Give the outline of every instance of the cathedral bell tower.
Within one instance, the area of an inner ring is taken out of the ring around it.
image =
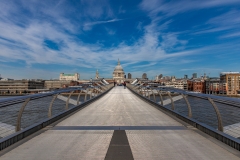
[[[98,70],[96,70],[96,74],[95,79],[98,79],[99,78],[99,74]]]

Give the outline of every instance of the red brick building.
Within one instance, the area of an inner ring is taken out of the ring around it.
[[[205,93],[205,80],[201,79],[189,79],[191,80],[187,80],[188,90],[190,91],[202,93]]]

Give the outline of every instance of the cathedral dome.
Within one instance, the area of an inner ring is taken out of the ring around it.
[[[125,75],[123,68],[120,64],[119,58],[118,60],[118,64],[115,68],[113,72],[113,78],[114,82],[116,82],[118,84],[123,83],[125,79],[124,77]]]
[[[121,65],[120,66],[120,61],[118,59],[118,64],[115,68],[114,71],[123,71],[123,69]]]
[[[117,65],[114,70],[115,71],[123,71],[123,69],[121,65]]]

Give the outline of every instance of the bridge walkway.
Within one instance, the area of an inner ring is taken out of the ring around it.
[[[98,100],[92,103],[78,112],[62,121],[53,127],[49,127],[46,131],[17,146],[1,156],[0,160],[43,160],[88,159],[140,159],[144,160],[155,159],[175,159],[180,160],[193,159],[198,160],[206,159],[213,160],[240,159],[238,155],[232,153],[231,148],[213,140],[206,135],[199,133],[193,129],[185,126],[181,123],[140,99],[135,95],[131,93],[128,89],[119,86],[114,88],[108,93]]]

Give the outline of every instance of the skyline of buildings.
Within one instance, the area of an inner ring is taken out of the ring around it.
[[[233,96],[240,95],[240,72],[222,72],[219,78],[217,77],[213,77],[209,78],[205,76],[200,78],[196,78],[186,79],[183,78],[179,79],[174,76],[171,77],[167,76],[160,79],[154,81],[150,81],[146,78],[126,79],[122,77],[115,77],[115,74],[114,74],[112,78],[106,79],[96,77],[95,81],[103,80],[108,83],[112,83],[115,81],[118,83],[122,83],[124,81],[130,83],[137,80],[141,83],[154,82],[167,87],[171,87],[184,90],[189,91],[200,93],[220,95],[224,95]],[[4,95],[9,94],[15,94],[34,93],[42,91],[46,91],[48,90],[64,88],[70,86],[75,86],[84,83],[89,83],[89,80],[76,80],[78,81],[73,80],[77,74],[67,74],[64,76],[68,76],[69,79],[62,79],[56,80],[0,80],[0,94]],[[116,74],[116,69],[113,70]],[[98,70],[95,74],[98,75]],[[121,81],[116,81],[117,80],[123,80]]]
[[[5,79],[0,76],[0,90],[2,94],[11,93],[22,93],[26,92],[26,90],[30,91],[35,89],[58,89],[64,87],[76,85],[87,82],[100,79],[104,79],[107,83],[111,83],[116,82],[117,84],[121,84],[126,80],[129,84],[137,79],[142,79],[139,81],[146,80],[152,80],[147,77],[147,73],[143,73],[141,78],[137,77],[132,77],[131,73],[128,73],[128,78],[126,75],[123,68],[120,63],[120,61],[118,58],[118,63],[115,67],[113,71],[112,77],[105,77],[107,78],[101,77],[97,68],[95,75],[95,79],[91,78],[91,80],[80,80],[80,73],[68,74],[64,73],[60,73],[59,79],[55,80],[38,80],[40,79],[32,80],[34,79],[28,80],[27,79],[19,80]],[[188,75],[184,75],[184,78],[177,78],[174,76],[165,76],[162,74],[160,74],[153,79],[152,81],[168,87],[172,87],[180,89],[185,90],[201,93],[211,94],[232,95],[236,95],[240,93],[240,72],[221,72],[219,77],[208,77],[204,72],[204,75],[200,77],[197,76],[197,73],[193,73],[191,78],[188,78]]]
[[[122,70],[124,72],[119,75],[121,75],[120,80],[121,78],[125,79],[140,78],[146,79],[147,78],[150,80],[158,80],[162,78],[167,79],[171,79],[171,77],[176,77],[174,74],[172,75],[165,75],[161,74],[154,76],[150,76],[148,77],[147,74],[149,72],[144,73],[140,76],[132,76],[134,75],[130,72],[126,75],[124,71],[123,70],[123,68],[120,64],[120,70]],[[57,79],[62,80],[80,80],[80,74],[77,72],[73,73],[60,73],[60,74],[59,78],[42,79],[38,78],[25,78],[25,77],[15,80],[59,80]],[[205,72],[200,74],[196,72],[195,72],[191,74],[190,78],[189,75],[190,74],[185,74],[182,76],[177,77],[178,78],[189,79],[200,78],[205,77],[209,78],[214,77],[218,77],[216,76],[210,76],[210,74],[209,72],[207,77],[207,74]],[[98,78],[111,78],[109,77],[99,76],[100,74],[98,68],[95,73],[95,79]],[[0,73],[0,80],[14,80],[14,78],[4,77]],[[91,74],[91,78],[87,79],[86,78],[82,78],[82,80],[87,80],[92,79],[94,78],[93,74]],[[224,71],[218,73],[218,76],[221,76],[222,73],[227,73]],[[217,74],[215,73],[211,73],[215,75]],[[119,65],[114,68],[116,69]],[[118,63],[120,63],[119,61],[118,59]],[[140,73],[142,72],[140,71],[139,71]],[[118,76],[116,75],[115,75],[116,77]],[[237,73],[239,72],[234,72]],[[100,71],[102,71],[101,69]],[[231,72],[230,70],[229,72]],[[113,74],[114,76],[114,73]],[[198,76],[199,75],[201,76]],[[73,77],[75,78],[72,78]]]
[[[114,1],[104,1],[101,3],[93,3],[87,0],[75,2],[69,1],[61,1],[61,3],[58,1],[16,1],[14,4],[9,1],[0,1],[0,9],[3,13],[0,16],[1,31],[0,34],[1,39],[0,44],[1,48],[0,55],[0,72],[4,78],[19,79],[57,79],[60,73],[81,73],[81,79],[93,79],[97,68],[102,77],[112,77],[112,70],[116,65],[116,60],[120,58],[126,73],[131,73],[133,77],[141,77],[143,73],[146,73],[149,79],[154,79],[156,75],[162,74],[168,76],[182,77],[187,74],[190,78],[194,72],[200,77],[205,73],[210,77],[214,77],[219,76],[220,72],[227,71],[240,71],[239,55],[240,51],[240,29],[239,30],[240,1],[233,0],[227,1],[215,1],[211,3],[207,1],[199,1],[197,6],[194,2],[184,1],[158,1],[154,0],[128,1],[121,1],[117,3]]]
[[[221,72],[216,76],[206,76],[206,73],[202,74],[201,73],[199,77],[198,75],[197,77],[198,73],[193,72],[189,78],[189,75],[185,74],[182,76],[176,77],[178,76],[172,75],[165,75],[161,74],[154,76],[147,77],[147,73],[142,73],[142,75],[140,76],[133,76],[131,72],[128,72],[127,76],[124,71],[124,73],[123,78],[127,79],[138,78],[147,78],[150,80],[155,80],[163,78],[166,79],[170,79],[171,77],[187,79],[200,78],[205,77],[210,78],[217,77],[221,76],[222,73],[240,73],[236,71],[233,72],[231,71],[228,72],[225,71]],[[80,80],[80,74],[76,72],[77,73],[60,73],[60,74],[59,78],[55,77],[57,78],[44,79],[38,78],[40,79],[32,78],[24,78],[24,77],[19,79],[15,79],[10,77],[5,77],[0,74],[0,80],[65,80],[63,79],[69,80]],[[111,77],[108,77],[100,76],[100,73],[98,69],[94,74],[92,74],[91,78],[87,79],[85,78],[81,78],[81,80],[87,80],[95,78],[109,78]],[[68,76],[72,77],[72,76],[76,77],[73,79],[71,78],[69,79]],[[96,77],[96,72],[98,76]]]

